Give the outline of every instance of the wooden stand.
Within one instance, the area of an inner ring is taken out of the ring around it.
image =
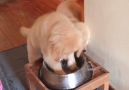
[[[95,62],[88,56],[85,54],[84,54],[88,61],[91,62],[94,68],[99,67],[99,69],[95,70],[92,80],[75,89],[76,90],[93,90],[99,87],[101,87],[101,90],[115,90],[113,89],[109,89],[109,72],[101,66]],[[28,80],[29,89],[31,90],[35,90],[35,88],[38,88],[40,90],[48,90],[46,86],[40,81],[38,77],[38,73],[39,69],[42,64],[42,60],[38,60],[34,65],[28,64],[25,65],[26,76]]]
[[[92,80],[88,82],[77,88],[75,89],[78,90],[94,90],[99,87],[102,89],[100,90],[116,90],[111,87],[109,87],[109,72],[101,66],[95,62],[90,57],[85,54],[84,54],[88,61],[92,63],[93,67],[95,68],[99,67],[99,69],[95,70],[94,73]],[[32,66],[31,64],[26,64],[25,66],[26,76],[28,80],[29,89],[31,90],[35,90],[35,88],[38,88],[40,90],[48,90],[46,86],[40,81],[38,77],[38,73],[39,69],[42,64],[42,60],[38,60],[35,64],[35,65]],[[78,0],[77,2],[80,4],[82,13],[82,21],[84,21],[84,0]],[[50,0],[53,1],[57,1],[58,3],[57,2],[56,6],[62,1],[64,0]],[[40,6],[42,6],[42,3],[38,1]]]

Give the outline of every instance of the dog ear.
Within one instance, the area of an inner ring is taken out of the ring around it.
[[[76,22],[76,27],[82,34],[83,38],[83,42],[81,46],[78,50],[77,53],[78,58],[84,49],[86,50],[87,48],[88,42],[89,44],[90,36],[90,32],[87,25],[85,23],[81,22],[77,23]]]
[[[58,62],[59,62],[61,57],[63,53],[63,44],[61,40],[60,42],[60,37],[58,36],[53,36],[55,37],[50,37],[49,40],[49,44],[48,48],[49,52],[54,60]]]
[[[53,45],[52,45],[50,49],[52,49],[50,51],[52,56],[56,62],[59,62],[61,57],[63,53],[63,47],[62,43],[57,43]]]

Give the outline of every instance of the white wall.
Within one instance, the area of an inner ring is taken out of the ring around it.
[[[116,89],[117,90],[129,90],[129,0],[85,0],[85,21],[88,25],[90,30],[91,30],[91,39],[88,48],[88,55],[92,57],[95,60],[102,65],[108,70],[110,71],[111,75],[111,83]]]

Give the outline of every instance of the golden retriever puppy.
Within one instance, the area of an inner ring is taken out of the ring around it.
[[[81,22],[81,17],[82,19],[81,15],[82,17],[81,12],[81,8],[79,4],[78,5],[77,0],[66,0],[64,1],[58,5],[56,11],[63,14],[68,17],[75,26],[76,28],[77,29],[81,31],[83,38],[83,43],[79,50],[78,50],[77,54],[78,58],[81,53],[83,49],[86,49],[90,38],[90,33],[88,29],[86,24],[83,22]]]
[[[76,63],[74,57],[74,52],[78,51],[82,46],[83,42],[82,32],[76,28],[74,24],[69,20],[69,18],[62,14],[57,12],[51,12],[53,13],[49,13],[38,18],[32,26],[31,28],[21,27],[21,31],[22,35],[27,37],[27,46],[29,62],[33,64],[35,61],[43,56],[43,57],[45,61],[49,66],[51,68],[58,74],[64,74],[63,70],[62,69],[60,61],[64,59],[67,60],[68,60],[68,67],[72,68],[70,69],[75,69],[76,67]]]

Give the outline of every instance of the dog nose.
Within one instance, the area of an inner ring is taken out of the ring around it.
[[[61,59],[61,64],[62,68],[66,74],[72,73],[71,72],[68,66],[68,60],[63,59],[62,61]]]
[[[85,48],[83,51],[84,52],[86,52]]]
[[[67,60],[63,60],[65,59],[61,60],[61,63],[62,67],[67,67]]]

